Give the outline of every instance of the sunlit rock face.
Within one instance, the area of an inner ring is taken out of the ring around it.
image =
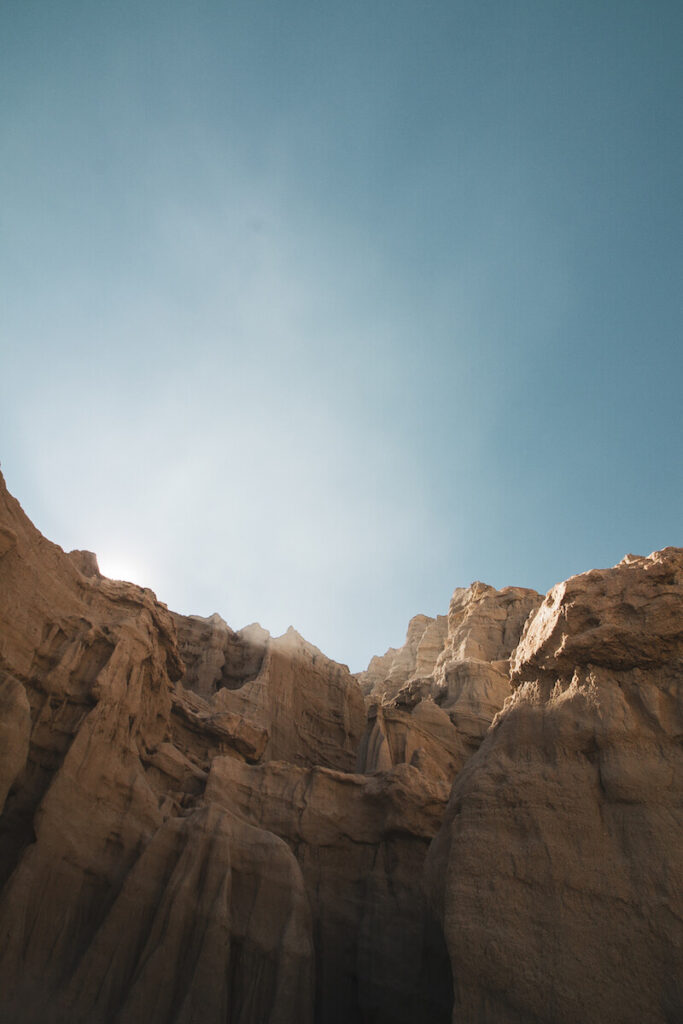
[[[455,592],[448,615],[412,619],[405,647],[375,659],[359,680],[292,631],[276,639],[256,624],[235,631],[216,614],[207,619],[173,614],[146,588],[105,579],[90,552],[65,553],[33,528],[0,479],[0,1021],[16,1024],[379,1024],[616,1021],[672,1022],[681,1019],[677,982],[681,948],[681,604],[683,552],[671,550],[562,583],[545,597],[516,587],[498,591],[479,583]]]
[[[512,660],[512,692],[477,752],[455,780],[444,824],[430,851],[430,894],[441,918],[452,964],[455,997],[454,1020],[512,1022],[664,1023],[683,1019],[681,989],[683,954],[683,757],[682,752],[683,550],[670,548],[646,558],[628,557],[614,569],[585,573],[553,588],[527,625]]]
[[[432,676],[438,656],[442,653],[448,634],[448,621],[446,615],[435,618],[420,614],[412,618],[408,626],[405,645],[398,649],[390,648],[384,655],[373,657],[367,669],[358,675],[358,681],[365,696],[393,698],[410,679]]]
[[[480,744],[493,719],[510,694],[509,659],[520,638],[527,618],[541,603],[543,597],[532,590],[511,587],[500,591],[478,582],[454,592],[448,614],[434,619],[421,615],[411,619],[404,647],[373,658],[367,670],[357,677],[369,706],[369,726],[361,747],[360,764],[366,770],[385,769],[397,763],[415,763],[434,777],[452,780]]]

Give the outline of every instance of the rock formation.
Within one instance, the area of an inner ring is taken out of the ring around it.
[[[542,598],[535,591],[509,587],[500,591],[476,581],[468,588],[455,589],[447,615],[433,619],[422,615],[414,617],[409,624],[405,645],[400,650],[390,649],[384,656],[372,658],[368,669],[357,677],[369,703],[370,726],[361,750],[361,766],[366,770],[382,769],[401,762],[415,763],[450,782],[480,744],[493,719],[510,694],[509,659],[520,638],[527,617],[540,605]]]
[[[683,778],[681,681],[683,664],[683,550],[668,549],[645,558],[628,557],[614,569],[584,573],[554,587],[528,623],[512,660],[512,693],[480,747],[454,783],[444,824],[430,852],[431,894],[442,921],[452,965],[455,997],[454,1020],[512,1022],[659,1024],[683,1019],[683,855],[682,812]]]
[[[2,485],[0,500],[2,555],[0,559],[0,783],[4,806],[0,827],[0,1020],[23,1022],[202,1022],[411,1021],[421,992],[420,976],[432,978],[435,942],[420,877],[426,854],[446,808],[448,785],[427,780],[414,765],[371,777],[354,773],[367,718],[362,693],[347,668],[330,661],[292,630],[279,639],[254,626],[235,633],[221,619],[174,616],[147,589],[101,577],[94,557],[80,551],[67,555],[40,535]],[[433,1019],[449,1019],[450,975],[441,948],[444,982],[428,986]]]
[[[413,618],[404,647],[375,659],[357,679],[291,630],[277,639],[255,624],[235,632],[217,614],[207,619],[171,613],[148,589],[102,577],[91,552],[64,552],[34,529],[0,479],[0,1020],[12,1024],[411,1024],[424,1021],[490,1024],[628,1021],[664,1024],[681,1019],[681,776],[683,616],[683,552],[673,549],[573,578],[542,596],[516,587],[497,591],[480,583],[455,591],[447,616]]]

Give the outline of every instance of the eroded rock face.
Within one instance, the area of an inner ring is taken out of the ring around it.
[[[170,817],[155,835],[126,878],[124,884],[66,990],[65,1003],[70,1020],[164,1021],[312,1021],[313,957],[310,913],[300,871],[288,847],[270,831],[252,827],[212,803],[181,817]]]
[[[271,636],[258,624],[253,624],[237,632],[233,631],[217,613],[206,619],[199,616],[183,616],[172,612],[185,669],[184,685],[205,698],[210,698],[221,689],[238,689],[259,676]]]
[[[173,619],[149,590],[81,573],[75,560],[41,537],[3,487],[0,496],[0,520],[13,541],[1,560],[0,621],[2,728],[7,735],[0,764],[4,788],[10,788],[0,823],[0,1018],[22,1022],[197,1021],[292,1021],[313,1019],[312,936],[308,903],[297,862],[283,840],[202,802],[211,753],[240,755],[243,723],[208,725],[196,747],[184,752],[174,741],[175,706],[184,700],[173,688],[183,675]],[[245,745],[260,743],[248,734]]]
[[[418,699],[409,710],[392,702],[386,705],[371,704],[368,710],[368,725],[359,753],[359,769],[363,771],[389,771],[394,765],[411,764],[434,781],[452,781],[469,756],[469,751],[447,713],[427,695],[427,699]]]
[[[455,997],[454,1020],[512,1022],[670,1022],[681,1018],[680,970],[683,941],[682,753],[683,551],[670,549],[645,558],[629,558],[612,570],[587,572],[553,588],[528,625],[513,657],[513,692],[479,750],[455,781],[444,825],[430,853],[432,896],[440,911],[452,963]]]
[[[390,648],[384,655],[372,657],[368,669],[358,675],[358,681],[364,694],[370,698],[394,697],[403,686],[411,679],[431,676],[446,641],[448,629],[448,621],[446,616],[438,616],[434,618],[424,615],[417,615],[411,619],[407,631],[405,644],[400,649]]]
[[[30,706],[23,686],[9,674],[0,671],[0,814],[4,806],[7,794],[27,762],[31,727]]]
[[[275,639],[256,626],[235,633],[221,619],[174,616],[146,589],[101,578],[94,557],[79,551],[66,554],[40,536],[2,484],[0,492],[0,798],[0,1019],[19,1024],[180,1024],[240,1024],[410,1020],[424,969],[434,1021],[448,1019],[450,1007],[448,965],[430,927],[421,881],[423,862],[446,805],[448,785],[432,782],[414,766],[371,778],[353,775],[366,722],[364,699],[353,676],[292,631]],[[406,949],[411,955],[411,969],[399,969]]]
[[[434,777],[453,778],[480,744],[493,719],[510,694],[509,658],[520,638],[527,618],[540,605],[542,596],[531,590],[510,587],[500,591],[476,581],[468,588],[459,588],[454,592],[447,617],[416,616],[410,622],[404,647],[372,660],[368,669],[357,677],[369,704],[369,729],[361,747],[359,765],[364,770],[374,770],[405,762],[420,765]]]
[[[541,596],[515,587],[499,591],[479,583],[455,592],[448,616],[411,619],[405,647],[374,660],[360,682],[293,631],[274,639],[257,624],[235,632],[217,614],[207,619],[170,613],[149,590],[101,577],[92,553],[60,551],[33,528],[0,479],[0,1020],[18,1024],[394,1024],[490,1024],[669,1023],[683,1018],[677,982],[682,947],[681,698],[683,551],[672,549],[574,578]]]
[[[427,850],[441,823],[449,791],[446,781],[428,782],[416,768],[403,764],[388,772],[369,776],[337,772],[322,768],[302,769],[280,761],[251,767],[232,758],[218,758],[213,762],[206,793],[207,799],[282,837],[295,852],[309,897],[316,939],[316,1019],[336,1024],[370,1019],[378,1024],[404,1024],[425,1019],[446,1022],[450,1019],[451,992],[448,970],[429,972],[441,951],[431,932],[421,874]]]
[[[365,706],[357,684],[346,666],[333,662],[291,628],[281,637],[273,638],[256,623],[235,634],[217,614],[208,619],[175,615],[182,656],[189,668],[183,685],[212,702],[213,707],[262,732],[266,738],[264,747],[255,759],[283,760],[296,764],[354,770],[359,744],[365,728]]]

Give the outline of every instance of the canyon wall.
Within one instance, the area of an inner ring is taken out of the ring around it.
[[[455,996],[454,1021],[497,1021],[505,1024],[593,1022],[672,1023],[682,1019],[683,941],[683,705],[683,550],[670,548],[646,558],[628,557],[614,569],[584,573],[553,588],[527,626],[511,661],[513,693],[495,719],[482,745],[455,780],[443,826],[431,849],[428,865],[433,903],[440,915],[452,964]]]
[[[669,1022],[681,1019],[680,969],[682,952],[681,661],[683,654],[683,551],[672,549],[568,580],[545,596],[515,587],[497,591],[480,583],[455,591],[447,616],[413,618],[403,648],[386,652],[356,678],[291,630],[276,639],[256,624],[235,631],[221,619],[173,614],[147,589],[103,578],[90,552],[64,552],[34,529],[0,478],[0,1019],[9,1024],[372,1024],[559,1022]]]

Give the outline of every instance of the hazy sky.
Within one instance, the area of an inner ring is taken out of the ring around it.
[[[63,546],[95,549],[104,570],[143,582],[175,610],[206,615],[218,610],[235,629],[255,619],[277,634],[291,624],[330,655],[360,669],[372,654],[402,642],[410,615],[446,611],[452,589],[475,579],[544,589],[573,573],[683,541],[683,355],[683,4],[678,0],[476,0],[219,2],[215,0],[0,0],[0,461],[9,486],[42,532]]]

